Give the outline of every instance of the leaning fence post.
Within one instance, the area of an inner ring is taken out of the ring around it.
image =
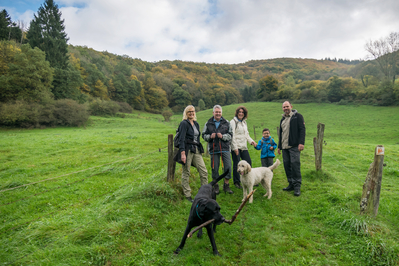
[[[254,137],[255,141],[257,138],[256,139],[256,134],[255,125],[253,125],[254,133]]]
[[[383,166],[384,156],[384,149],[383,145],[377,145],[375,149],[374,160],[371,164],[369,169],[367,175],[366,179],[363,185],[363,191],[360,204],[360,213],[362,214],[367,213],[371,213],[375,216],[377,216],[378,212],[379,203],[381,187]]]
[[[169,182],[174,181],[174,177],[175,171],[176,162],[173,160],[174,156],[173,138],[173,134],[169,134],[168,137],[168,162],[167,181]]]
[[[316,136],[313,140],[314,149],[315,157],[315,165],[316,171],[317,171],[321,170],[322,166],[322,147],[323,143],[324,131],[325,125],[321,123],[320,122],[317,126],[317,139]]]

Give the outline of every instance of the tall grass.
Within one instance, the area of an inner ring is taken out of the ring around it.
[[[174,133],[182,115],[172,116],[171,122],[165,123],[162,116],[135,111],[124,118],[110,118],[92,117],[86,128],[56,128],[25,130],[0,130],[0,191],[0,208],[0,263],[19,265],[325,265],[398,265],[399,261],[399,193],[398,111],[398,107],[343,106],[319,104],[298,104],[293,107],[304,115],[307,131],[306,146],[301,156],[303,181],[301,197],[294,197],[292,193],[283,192],[286,182],[283,165],[276,169],[272,185],[273,197],[269,200],[262,197],[264,188],[258,188],[253,203],[246,206],[232,225],[222,224],[214,237],[222,257],[214,257],[206,234],[202,239],[189,238],[182,252],[177,256],[173,254],[181,239],[191,205],[184,197],[180,185],[181,166],[177,166],[175,182],[166,183],[167,163],[167,135]],[[359,215],[362,187],[377,144],[385,145],[384,167],[379,213],[377,218]],[[276,131],[281,115],[281,103],[248,103],[248,121],[251,137],[255,126],[257,141],[261,136],[261,128],[268,127],[276,140]],[[323,172],[315,172],[312,140],[316,135],[318,121],[326,124],[323,151]],[[217,198],[226,219],[234,214],[241,201],[243,191],[233,188],[235,194],[229,195],[222,192]],[[190,180],[193,196],[198,191],[200,183],[198,173],[192,168]],[[201,129],[212,114],[211,109],[197,113]],[[255,168],[261,165],[259,152],[250,147],[250,154]],[[223,107],[223,116],[230,121],[237,105]],[[204,157],[210,174],[210,158]]]

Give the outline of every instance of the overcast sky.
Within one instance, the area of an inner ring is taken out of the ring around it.
[[[212,63],[242,63],[255,59],[266,59],[286,57],[322,59],[326,57],[352,59],[365,59],[367,54],[363,47],[367,41],[385,37],[391,32],[399,31],[399,0],[273,0],[111,0],[60,0],[55,2],[61,10],[70,44],[85,46],[101,51],[106,51],[120,55],[126,54],[133,58],[139,58],[145,61],[177,60]],[[28,24],[45,0],[0,0],[0,9],[6,9],[13,21],[23,20]]]

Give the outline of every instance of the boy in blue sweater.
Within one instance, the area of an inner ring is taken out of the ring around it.
[[[263,137],[260,141],[259,139],[258,145],[254,148],[261,151],[261,161],[262,167],[268,167],[272,165],[273,165],[273,159],[275,156],[275,150],[277,147],[277,145],[270,135],[270,133],[269,129],[265,128],[262,132]]]

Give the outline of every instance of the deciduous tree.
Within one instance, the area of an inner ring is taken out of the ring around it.
[[[386,37],[379,40],[374,41],[370,40],[365,46],[366,51],[369,53],[371,57],[377,61],[379,66],[381,70],[384,74],[386,79],[391,80],[393,85],[395,82],[395,78],[397,74],[397,69],[399,61],[399,32],[392,32]]]

